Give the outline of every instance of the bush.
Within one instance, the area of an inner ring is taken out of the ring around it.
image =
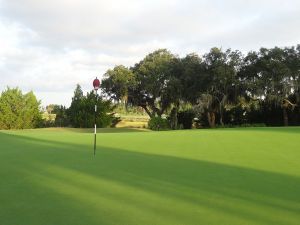
[[[78,84],[74,92],[74,96],[72,99],[71,105],[66,111],[66,116],[69,121],[71,126],[75,128],[89,128],[94,127],[95,119],[95,103],[97,103],[97,107],[96,120],[97,127],[102,128],[108,127],[117,123],[112,112],[114,110],[114,106],[111,101],[103,98],[103,96],[96,96],[93,91],[90,92],[85,96],[82,91],[80,86]]]
[[[178,124],[181,125],[182,125],[183,129],[191,129],[193,124],[193,120],[195,116],[195,113],[193,111],[189,110],[185,111],[183,111],[179,112],[177,116],[178,120]]]
[[[169,124],[167,120],[168,119],[164,119],[160,117],[154,117],[150,119],[148,123],[148,127],[149,129],[158,131],[161,130],[168,130],[169,128]]]
[[[0,129],[28,129],[35,128],[41,125],[42,117],[40,110],[40,103],[37,99],[33,92],[29,92],[24,95],[21,90],[17,88],[8,88],[0,94]]]

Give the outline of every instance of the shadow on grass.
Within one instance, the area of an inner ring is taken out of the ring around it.
[[[145,132],[150,131],[150,130],[142,128],[98,128],[97,131],[97,133],[124,133],[141,132]],[[94,132],[94,128],[46,128],[41,130],[48,131],[53,131],[57,132],[62,131],[81,133],[92,133]]]
[[[17,179],[28,177],[24,181],[16,185],[5,182],[6,175],[1,179],[2,195],[6,193],[15,194],[15,199],[7,199],[3,196],[8,205],[15,202],[14,211],[24,219],[29,215],[20,213],[21,209],[32,215],[30,211],[16,206],[19,201],[31,201],[30,209],[42,213],[37,215],[36,220],[30,224],[39,224],[43,218],[43,213],[47,212],[50,216],[44,224],[94,224],[229,224],[236,224],[297,225],[300,220],[300,178],[281,174],[198,160],[193,160],[161,155],[148,154],[98,146],[97,156],[93,158],[87,150],[88,146],[57,142],[0,133],[0,140],[3,146],[7,146],[4,152],[9,151],[4,155],[0,155],[2,164],[0,170],[5,170]],[[22,195],[16,192],[23,186],[29,192]],[[1,224],[13,224],[6,215]],[[29,196],[39,192],[40,199]],[[69,217],[64,222],[56,217]],[[65,214],[60,215],[62,209],[68,209]]]

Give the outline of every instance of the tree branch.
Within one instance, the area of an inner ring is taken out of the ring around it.
[[[297,105],[298,104],[295,104],[291,103],[288,99],[284,99],[282,103],[282,106],[286,108],[288,108],[290,105],[292,108],[293,111],[294,109]]]

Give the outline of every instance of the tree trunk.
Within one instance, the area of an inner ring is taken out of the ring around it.
[[[223,106],[224,106],[227,99],[227,97],[228,96],[224,95],[220,103],[219,104],[220,119],[220,123],[223,127],[224,126],[223,117]]]
[[[148,106],[140,105],[146,112],[149,116],[151,118],[155,117],[155,113],[151,113],[149,109],[146,107]]]
[[[288,126],[288,117],[287,108],[285,107],[283,107],[283,114],[284,126]]]
[[[212,128],[216,127],[215,126],[215,114],[213,111],[212,113],[211,119],[212,123]]]
[[[215,127],[215,113],[213,112],[208,112],[207,114],[208,122],[210,127],[213,128]]]
[[[170,114],[171,124],[171,129],[175,130],[176,128],[177,130],[178,123],[178,119],[177,117],[178,111],[177,107],[174,107],[171,112]]]
[[[174,117],[174,129],[178,129],[178,108],[176,108],[176,111]]]
[[[298,104],[295,104],[291,103],[288,99],[284,99],[282,102],[283,114],[284,126],[288,126],[288,114],[287,109],[290,107],[293,111],[294,109],[297,105]]]
[[[128,96],[126,96],[128,95],[124,96],[123,101],[124,99],[124,104],[126,112],[128,112]]]
[[[223,113],[222,106],[220,106],[220,111],[219,109],[220,113],[220,122],[221,126],[224,126],[223,119]]]

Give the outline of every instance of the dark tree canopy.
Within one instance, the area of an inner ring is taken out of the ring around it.
[[[136,86],[136,82],[135,77],[132,71],[124,66],[122,65],[118,65],[120,66],[115,66],[112,70],[108,70],[104,75],[104,78],[101,86],[107,95],[115,100],[120,100],[127,104],[128,96],[128,90],[133,88]]]
[[[149,54],[142,60],[130,69],[123,66],[117,66],[112,70],[108,70],[103,81],[104,92],[113,99],[120,100],[125,96],[132,105],[142,107],[150,117],[160,117],[164,114],[170,117],[171,127],[176,127],[177,112],[190,104],[202,124],[211,126],[229,124],[256,123],[264,123],[268,125],[277,125],[300,124],[299,108],[300,100],[300,45],[295,47],[276,48],[261,48],[258,52],[252,51],[244,56],[239,50],[213,48],[207,53],[200,56],[195,53],[189,54],[181,58],[164,49],[160,49]]]

